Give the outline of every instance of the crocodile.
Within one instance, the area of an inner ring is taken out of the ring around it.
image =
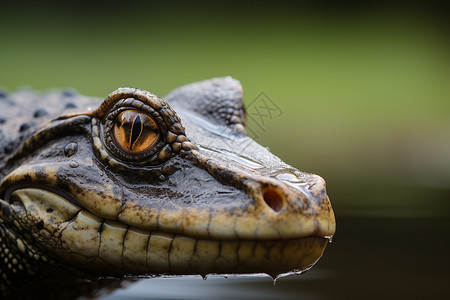
[[[335,219],[324,181],[320,176],[300,171],[285,163],[246,134],[246,114],[240,82],[230,76],[193,83],[177,88],[163,98],[138,88],[120,88],[107,96],[104,100],[81,95],[72,89],[50,91],[43,93],[27,89],[0,93],[0,290],[3,298],[32,298],[38,295],[49,298],[77,298],[121,280],[150,276],[265,273],[275,277],[288,272],[299,273],[308,269],[320,258],[336,227]]]

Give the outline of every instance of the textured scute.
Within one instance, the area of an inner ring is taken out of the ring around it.
[[[242,87],[239,81],[230,77],[222,77],[186,85],[175,90],[166,96],[165,99],[174,106],[182,108],[186,110],[194,112],[206,119],[221,125],[226,125],[231,127],[237,125],[245,126],[245,113],[243,100]]]
[[[79,111],[85,111],[90,107],[94,107],[98,105],[99,99],[79,95],[74,90],[52,91],[45,93],[38,92],[27,88],[25,88],[9,93],[4,91],[0,97],[0,165],[27,136],[31,135],[37,129],[50,120],[68,113],[73,113]]]

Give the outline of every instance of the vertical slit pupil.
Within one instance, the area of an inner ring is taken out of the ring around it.
[[[130,142],[130,150],[132,150],[134,145],[138,139],[142,132],[143,126],[141,119],[139,115],[137,115],[137,116],[133,123],[132,128],[132,132]]]

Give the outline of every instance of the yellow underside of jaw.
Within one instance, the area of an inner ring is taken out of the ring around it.
[[[33,188],[24,188],[13,192],[10,198],[20,201],[26,213],[17,215],[22,226],[26,227],[27,222],[35,237],[49,253],[54,253],[60,260],[103,275],[118,275],[137,274],[141,275],[160,274],[197,274],[206,275],[211,273],[224,274],[266,273],[273,276],[295,270],[305,270],[312,266],[321,256],[329,239],[317,237],[273,240],[223,240],[199,238],[159,231],[150,231],[127,225],[117,221],[103,219],[77,206],[59,195],[45,190]],[[38,230],[33,225],[42,220],[45,222],[43,228]]]

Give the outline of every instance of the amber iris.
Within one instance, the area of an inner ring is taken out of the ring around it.
[[[119,114],[116,118],[113,129],[113,133],[114,139],[118,147],[125,152],[131,154],[137,154],[145,152],[151,149],[154,144],[158,141],[160,135],[158,126],[152,118],[146,114],[135,110],[125,110]]]

